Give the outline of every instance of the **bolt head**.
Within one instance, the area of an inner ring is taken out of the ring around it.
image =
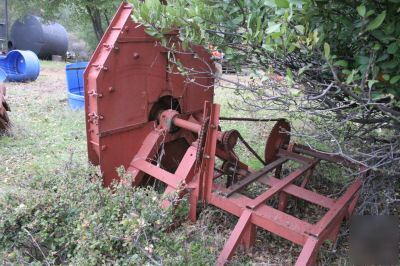
[[[140,56],[139,53],[135,52],[133,53],[133,57],[135,60],[139,59]]]

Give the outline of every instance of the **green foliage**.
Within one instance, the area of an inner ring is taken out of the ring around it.
[[[375,97],[370,101],[378,101],[384,98],[389,99],[391,108],[398,108],[400,93],[400,22],[399,18],[400,2],[396,0],[384,1],[338,1],[324,0],[320,1],[302,0],[262,0],[254,1],[244,0],[234,1],[174,0],[168,1],[168,5],[163,5],[154,0],[141,1],[133,0],[135,8],[134,19],[147,25],[152,36],[162,37],[163,33],[173,28],[180,28],[183,41],[206,45],[212,44],[224,52],[231,65],[238,67],[245,65],[259,69],[269,70],[273,66],[273,70],[283,75],[288,74],[287,68],[291,69],[296,81],[312,80],[316,83],[337,79],[338,86],[347,83],[353,96],[368,100],[372,90]]]
[[[150,250],[162,233],[171,221],[168,217],[173,217],[166,211],[159,208],[159,196],[150,189],[133,189],[119,185],[113,193],[101,186],[101,180],[97,178],[93,170],[87,171],[80,167],[69,168],[66,173],[55,176],[47,176],[33,179],[28,185],[29,193],[25,193],[25,189],[8,193],[0,203],[0,255],[7,261],[14,263],[40,261],[54,263],[62,263],[67,261],[78,264],[84,262],[91,265],[116,262],[120,260],[136,262],[147,260],[141,248]],[[146,239],[151,235],[153,239]]]
[[[343,1],[335,1],[334,4],[329,1],[324,1],[325,5],[321,5],[316,9],[309,9],[313,12],[307,14],[311,17],[310,26],[318,31],[322,39],[331,45],[332,49],[332,56],[328,63],[336,66],[335,70],[340,79],[344,80],[349,84],[356,86],[353,90],[358,96],[363,97],[366,90],[373,89],[378,98],[387,97],[388,95],[397,102],[400,95],[400,91],[398,89],[400,84],[396,82],[391,83],[381,77],[385,75],[391,77],[399,75],[400,55],[396,50],[399,45],[400,29],[400,22],[398,19],[400,4],[395,1],[377,1],[375,2],[357,1],[357,3],[348,4]],[[369,81],[370,89],[366,85]],[[339,15],[333,16],[336,12]]]
[[[101,186],[101,178],[97,177],[96,169],[86,169],[80,165],[72,164],[62,173],[55,175],[47,175],[32,179],[25,188],[7,192],[0,199],[0,261],[15,264],[40,262],[54,264],[70,263],[77,265],[117,264],[121,265],[144,264],[148,262],[155,264],[161,263],[160,259],[167,264],[185,263],[183,261],[192,261],[202,264],[215,260],[216,252],[210,253],[208,249],[204,247],[203,239],[191,239],[189,244],[184,234],[176,233],[175,237],[171,236],[169,229],[175,219],[179,219],[180,212],[186,214],[185,204],[178,208],[163,209],[159,206],[162,199],[159,194],[150,188],[138,188],[134,189],[128,186],[120,185],[115,186],[113,192]]]

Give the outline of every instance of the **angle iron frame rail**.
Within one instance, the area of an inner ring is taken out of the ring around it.
[[[261,228],[303,246],[303,249],[297,261],[296,265],[314,265],[319,248],[325,240],[330,239],[335,241],[342,221],[351,214],[358,198],[361,181],[357,180],[350,186],[341,198],[334,200],[304,188],[304,185],[300,186],[294,185],[293,182],[303,176],[307,178],[320,159],[307,157],[293,151],[281,149],[278,154],[278,159],[257,172],[250,173],[242,181],[227,188],[222,187],[214,183],[215,173],[215,163],[218,147],[217,143],[221,133],[218,129],[219,105],[206,102],[204,108],[204,116],[210,118],[210,125],[207,130],[201,162],[196,162],[196,153],[200,143],[196,141],[190,146],[175,173],[170,173],[150,163],[142,158],[151,158],[151,152],[158,146],[159,136],[166,134],[163,130],[149,135],[147,144],[144,152],[139,151],[138,155],[134,158],[128,171],[136,177],[141,173],[146,173],[168,185],[165,193],[179,192],[181,197],[186,193],[190,193],[190,205],[189,216],[192,221],[196,221],[196,205],[199,200],[206,204],[211,204],[240,218],[216,263],[222,265],[229,261],[239,243],[249,247],[254,243],[256,228]],[[265,204],[271,198],[282,193],[286,196],[280,199],[280,201],[287,200],[287,196],[292,196],[329,209],[319,222],[311,224],[286,213],[285,214],[286,202],[280,204],[280,208],[276,209]],[[270,171],[290,160],[300,162],[302,166],[281,179],[265,175]],[[269,189],[254,199],[250,199],[239,191],[252,182],[267,184]],[[166,112],[165,118],[173,122],[182,129],[195,133],[199,133],[200,125],[180,118],[168,117],[171,113]]]

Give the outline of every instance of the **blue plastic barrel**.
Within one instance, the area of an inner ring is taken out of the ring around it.
[[[0,83],[4,83],[6,81],[7,77],[7,75],[5,71],[3,71],[0,67]]]
[[[68,89],[67,93],[68,95],[68,100],[70,108],[74,110],[84,109],[84,83],[83,74],[89,62],[78,62],[80,63],[68,64],[66,67],[66,73]]]
[[[6,77],[4,81],[17,82],[21,82],[32,81],[36,80],[40,73],[40,65],[39,60],[35,53],[29,51],[13,50],[4,56],[0,56],[0,69],[5,73]],[[0,78],[3,78],[3,72],[0,76]]]

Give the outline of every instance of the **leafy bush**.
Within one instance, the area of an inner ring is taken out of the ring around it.
[[[179,213],[184,211],[185,205],[177,209],[164,209],[160,208],[161,197],[151,188],[132,188],[117,184],[112,192],[108,189],[101,186],[101,178],[98,178],[95,169],[88,170],[83,167],[73,166],[52,175],[32,178],[23,188],[6,192],[0,199],[0,259],[3,263],[22,264],[38,262],[45,264],[60,264],[69,263],[78,265],[119,264],[142,264],[146,263],[157,264],[163,263],[168,264],[182,263],[189,260],[204,264],[214,260],[216,255],[206,249],[202,238],[187,243],[183,232],[176,232],[173,238],[168,232],[174,218],[179,220]]]
[[[240,67],[244,61],[259,68],[269,68],[274,63],[280,63],[273,66],[275,71],[283,71],[288,75],[303,75],[320,73],[322,77],[308,77],[319,81],[332,78],[331,70],[326,63],[331,63],[336,69],[339,79],[349,84],[364,79],[361,90],[367,85],[383,95],[389,93],[394,97],[400,97],[398,89],[400,82],[400,44],[398,40],[400,36],[400,22],[398,18],[400,4],[399,0],[379,1],[336,1],[324,0],[320,1],[300,0],[232,1],[176,0],[170,1],[164,6],[157,0],[132,1],[136,8],[134,19],[147,24],[149,34],[160,38],[173,27],[181,28],[181,39],[205,45],[212,44],[225,52],[226,56]],[[324,65],[323,69],[312,69],[317,65]]]

